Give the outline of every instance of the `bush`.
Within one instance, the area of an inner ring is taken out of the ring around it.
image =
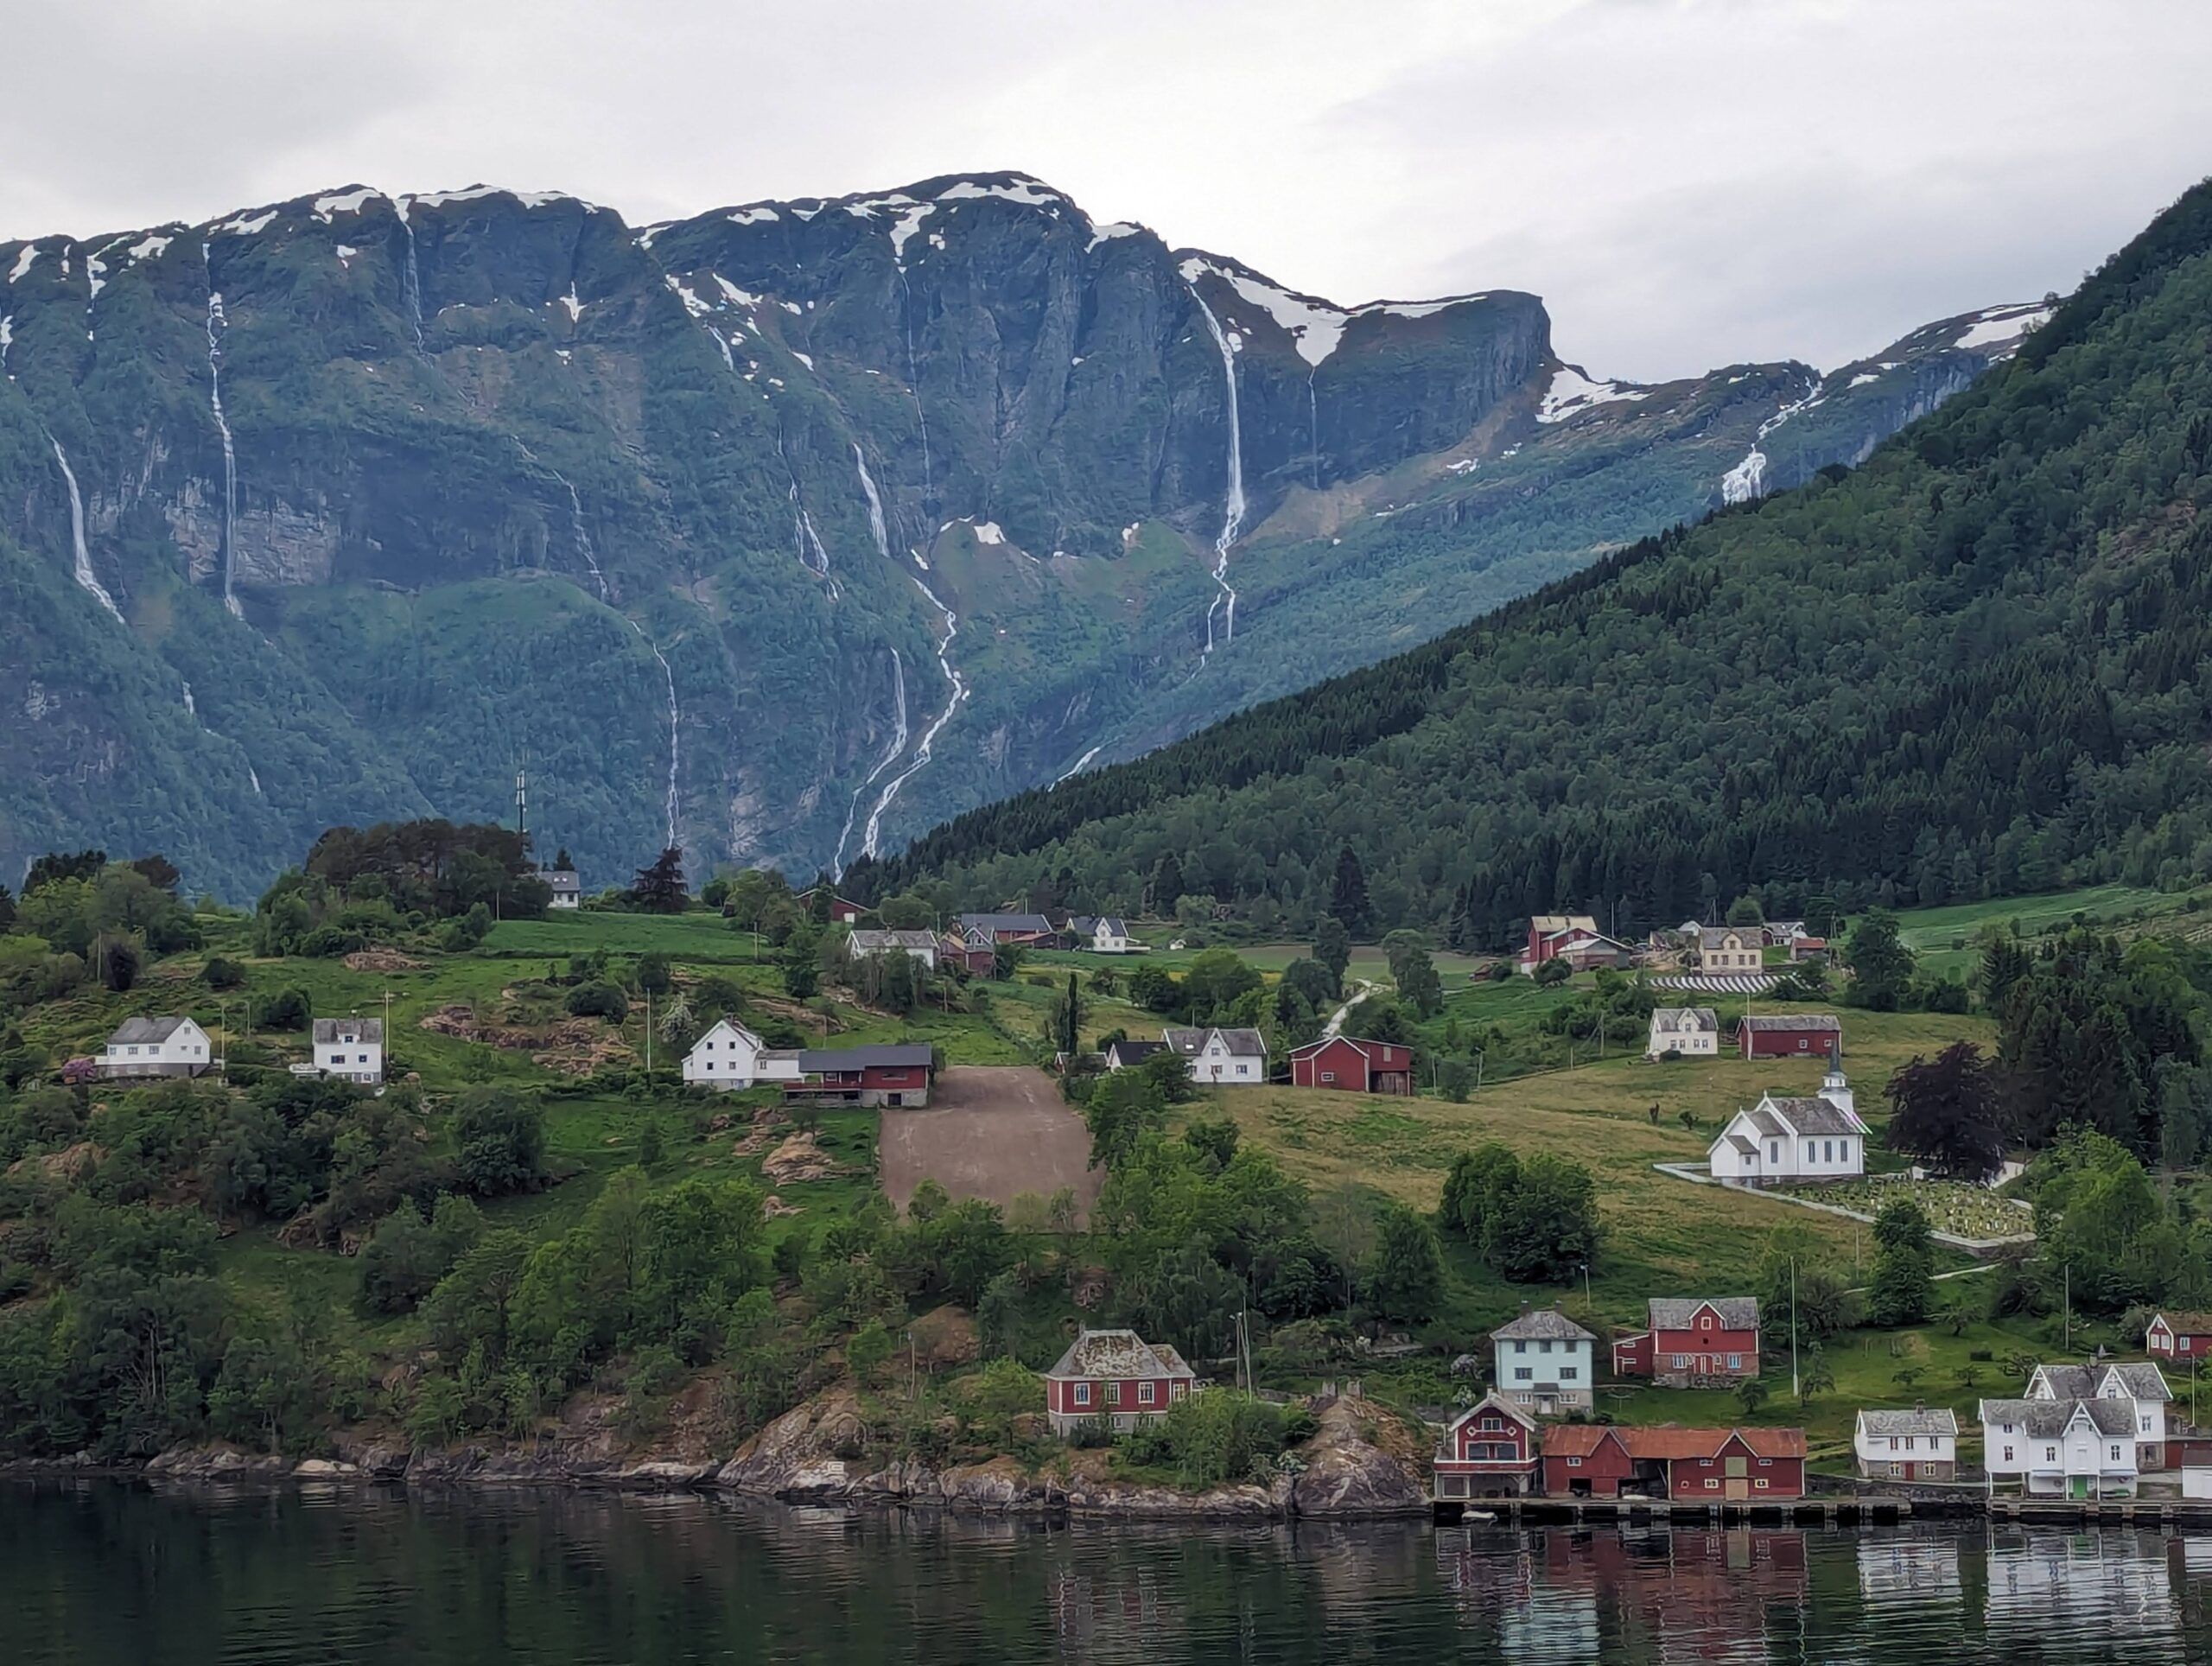
[[[480,1195],[491,1196],[533,1188],[541,1179],[544,1141],[543,1115],[536,1103],[505,1089],[475,1089],[462,1096],[457,1110],[455,1130],[460,1149],[455,1169],[462,1184]]]
[[[306,992],[295,987],[279,991],[270,999],[255,1016],[262,1027],[274,1030],[299,1031],[308,1028],[313,1019],[312,1002]]]
[[[572,1016],[604,1016],[619,1024],[626,1019],[629,1005],[627,997],[619,987],[612,983],[601,982],[583,984],[571,990],[566,1000],[566,1009]]]
[[[245,981],[245,969],[234,962],[219,957],[209,958],[203,970],[202,977],[209,988],[219,990],[232,989],[242,986]]]
[[[359,951],[366,946],[366,939],[359,932],[343,930],[333,925],[313,929],[299,940],[296,951],[299,955],[310,957],[337,958]]]

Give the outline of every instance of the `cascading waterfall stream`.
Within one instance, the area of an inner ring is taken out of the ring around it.
[[[680,773],[680,709],[671,668],[664,653],[638,620],[625,614],[622,618],[647,647],[663,671],[666,685],[670,728],[666,802],[666,849],[676,846]],[[549,471],[567,492],[572,507],[572,535],[579,551],[597,584],[602,602],[612,606],[608,586],[596,558],[576,488],[563,474],[549,467]],[[536,463],[536,457],[524,446],[524,455]]]
[[[1052,784],[1054,788],[1084,771],[1103,749],[1103,744],[1092,747],[1079,757],[1071,767],[1055,779]]]
[[[1319,461],[1318,420],[1318,397],[1315,384],[1315,377],[1319,366],[1310,368],[1308,376],[1310,455],[1313,486],[1317,492],[1321,488]]]
[[[1217,612],[1223,616],[1224,626],[1220,639],[1224,645],[1233,642],[1236,593],[1226,580],[1230,552],[1240,531],[1246,507],[1241,456],[1241,424],[1236,361],[1236,346],[1193,284],[1190,290],[1221,356],[1225,377],[1229,432],[1226,499],[1224,525],[1215,542],[1216,561],[1212,573],[1219,590],[1206,614],[1206,639],[1200,660],[1201,670],[1208,662],[1216,645],[1214,625]]]
[[[213,289],[209,245],[203,244],[203,266],[209,274],[206,327],[211,385],[211,410],[219,435],[224,463],[224,502],[219,557],[224,607],[235,617],[244,617],[234,590],[234,530],[238,490],[238,474],[233,438],[223,406],[220,385],[221,336],[228,328],[221,293]]]
[[[421,291],[416,239],[409,216],[409,200],[402,197],[391,200],[402,228],[405,244],[405,254],[402,277],[403,304],[409,316],[416,346],[420,350],[424,345]]]
[[[853,448],[859,479],[868,506],[872,537],[880,555],[887,560],[890,556],[887,528],[880,493],[868,471],[861,448],[855,442]]]
[[[908,374],[908,391],[914,403],[921,444],[925,479],[923,500],[925,509],[935,504],[930,442],[925,413],[918,383],[912,322],[912,297],[903,263],[898,268],[902,297],[901,315],[902,330]]]
[[[895,647],[889,649],[893,670],[894,694],[894,722],[893,739],[885,752],[852,796],[830,869],[834,878],[843,875],[844,855],[853,831],[861,798],[905,752],[910,734],[902,657]]]
[[[882,819],[904,785],[931,760],[933,743],[969,693],[964,679],[950,659],[950,649],[957,633],[957,617],[918,576],[912,581],[942,618],[945,630],[938,645],[938,660],[950,691],[945,707],[923,730],[908,766],[886,783],[865,823],[862,852],[872,859],[879,854]]]
[[[49,435],[48,440],[66,483],[70,509],[75,582],[92,595],[118,623],[124,623],[124,617],[111,596],[98,579],[90,559],[85,527],[85,515],[77,480],[60,444]]]
[[[1769,460],[1761,448],[1767,436],[1797,414],[1821,403],[1825,384],[1824,378],[1815,376],[1808,391],[1799,399],[1783,404],[1774,416],[1764,421],[1757,431],[1754,445],[1746,456],[1721,479],[1721,488],[1724,504],[1733,505],[1754,500],[1764,494],[1764,470]]]

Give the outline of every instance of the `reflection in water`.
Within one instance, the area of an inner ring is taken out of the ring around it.
[[[790,1509],[703,1498],[353,1491],[180,1494],[92,1485],[0,1490],[0,1663],[13,1666],[145,1666],[298,1661],[474,1666],[515,1659],[555,1666],[704,1662],[1095,1663],[1260,1662],[1334,1666],[1374,1662],[1878,1662],[1884,1666],[2099,1660],[2212,1662],[2206,1619],[2212,1536],[2030,1531],[1972,1522],[1870,1531],[1432,1529],[1423,1523],[1372,1527],[1125,1528]]]

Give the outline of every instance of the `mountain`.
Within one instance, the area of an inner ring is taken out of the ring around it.
[[[485,188],[393,197],[357,185],[203,224],[0,244],[0,560],[12,600],[0,696],[0,874],[52,846],[165,850],[195,887],[250,894],[329,823],[401,816],[500,817],[526,760],[542,840],[569,846],[593,886],[620,881],[665,842],[712,861],[843,865],[974,804],[1147,749],[1249,704],[1430,637],[1652,530],[1852,460],[2012,351],[2042,309],[2005,307],[1942,322],[1823,379],[1804,365],[1744,366],[1655,388],[1604,382],[1558,359],[1541,302],[1512,291],[1342,308],[1131,225],[1102,225],[1028,175],[994,173],[829,200],[752,204],[640,230],[579,199]]]
[[[1822,470],[1803,486],[1644,541],[1411,652],[1244,713],[1146,758],[959,817],[868,880],[885,888],[935,879],[967,899],[1059,894],[1099,910],[1166,904],[1160,881],[1300,930],[1334,906],[1340,852],[1357,858],[1374,916],[1354,928],[1426,925],[1465,945],[1503,945],[1531,912],[1584,907],[1624,931],[1681,920],[1754,888],[1793,912],[1814,901],[1942,903],[2106,877],[2163,883],[2212,872],[2212,183],[2191,190],[2024,340],[2016,357],[1874,450],[1856,471]],[[1803,412],[1761,442],[1770,460]]]

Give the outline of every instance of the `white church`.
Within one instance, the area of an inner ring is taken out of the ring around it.
[[[1832,1061],[1816,1097],[1780,1098],[1768,1092],[1756,1105],[1737,1113],[1723,1128],[1709,1149],[1710,1173],[1716,1180],[1744,1185],[1858,1178],[1864,1174],[1867,1127],[1856,1113],[1854,1097],[1839,1064]]]

